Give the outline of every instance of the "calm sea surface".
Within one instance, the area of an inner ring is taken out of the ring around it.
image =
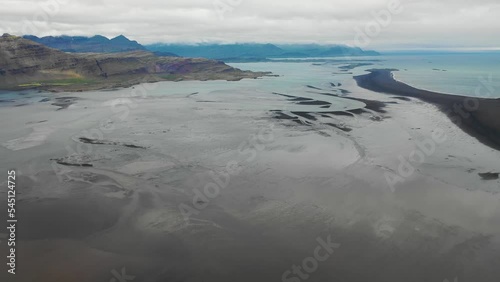
[[[153,90],[149,91],[148,95],[188,95],[194,93],[193,98],[202,101],[208,101],[221,104],[228,103],[227,107],[249,110],[262,110],[321,111],[320,107],[315,105],[296,105],[284,102],[285,98],[277,93],[300,97],[319,98],[318,92],[325,91],[343,96],[353,83],[352,76],[366,73],[366,70],[373,68],[390,68],[399,69],[394,74],[397,79],[415,87],[444,93],[495,98],[500,98],[500,53],[476,54],[404,55],[345,58],[313,58],[290,62],[230,63],[234,67],[246,70],[261,71],[270,71],[279,76],[253,80],[247,79],[237,82],[215,81],[204,81],[162,82]],[[42,102],[55,95],[51,93],[39,93],[33,90],[24,91],[0,91],[0,107]],[[321,95],[321,99],[332,103],[330,110],[348,110],[363,106],[360,102]],[[129,89],[118,90],[126,95]]]

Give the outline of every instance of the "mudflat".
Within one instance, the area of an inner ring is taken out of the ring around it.
[[[307,98],[249,92],[232,101],[218,102],[218,91],[206,95],[191,93],[167,94],[173,82],[140,85],[146,89],[156,86],[156,95],[130,96],[134,89],[100,92],[50,94],[45,102],[2,108],[0,114],[1,171],[16,168],[18,175],[18,272],[12,281],[112,281],[118,273],[133,276],[136,281],[293,281],[300,276],[286,272],[312,256],[321,242],[330,242],[332,251],[312,272],[303,272],[312,281],[450,281],[457,277],[464,281],[494,281],[500,274],[498,267],[500,248],[500,181],[491,176],[498,172],[499,151],[486,146],[460,129],[437,107],[414,98],[399,99],[346,84],[350,97],[364,103],[367,107],[343,112],[294,112],[240,108],[247,103],[278,104],[320,108],[324,103],[296,105]],[[445,142],[428,141],[439,131]],[[416,152],[424,155],[424,160],[415,163]],[[314,89],[318,100],[327,96]],[[0,252],[7,253],[6,244],[0,244]],[[6,201],[1,201],[0,210],[6,210]],[[58,101],[71,101],[62,108]]]

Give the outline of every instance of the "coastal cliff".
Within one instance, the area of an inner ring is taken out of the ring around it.
[[[100,89],[109,89],[121,87],[128,87],[139,83],[147,82],[191,80],[228,80],[233,81],[245,78],[256,78],[267,75],[270,73],[244,71],[231,67],[220,61],[197,58],[159,57],[150,52],[144,51],[138,51],[119,53],[87,53],[83,54],[67,53],[43,45],[21,37],[4,34],[0,39],[0,89],[6,89],[15,90],[33,88],[54,91],[82,91]]]

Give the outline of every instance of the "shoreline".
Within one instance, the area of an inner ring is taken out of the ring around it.
[[[435,92],[416,88],[395,79],[392,73],[398,69],[369,69],[367,74],[356,76],[354,78],[358,86],[375,92],[382,93],[413,97],[437,106],[444,113],[450,118],[452,122],[468,134],[488,146],[500,151],[500,99],[494,99],[462,96],[458,95]]]
[[[123,77],[114,77],[108,80],[96,80],[95,82],[88,84],[76,84],[59,85],[47,83],[36,83],[26,86],[10,86],[0,85],[0,91],[44,91],[52,93],[70,92],[73,93],[93,91],[112,91],[130,88],[145,83],[155,83],[167,81],[173,82],[188,81],[214,81],[218,80],[230,82],[239,81],[246,79],[260,79],[264,77],[276,76],[270,72],[259,72],[243,71],[235,68],[233,72],[213,73],[210,77],[204,74],[193,73],[186,75],[179,75],[174,78],[164,78],[162,72],[158,74],[154,73],[146,75],[140,75],[136,77],[125,76]]]

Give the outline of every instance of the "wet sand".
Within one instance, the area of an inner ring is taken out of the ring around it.
[[[135,276],[132,281],[282,281],[282,274],[312,256],[320,238],[330,237],[340,246],[308,276],[307,281],[411,281],[458,281],[495,282],[500,275],[500,179],[483,180],[478,173],[498,172],[500,154],[461,131],[441,111],[416,99],[402,100],[358,88],[353,81],[345,88],[352,92],[349,97],[358,101],[380,101],[374,107],[340,112],[299,112],[238,109],[234,103],[200,103],[193,94],[136,97],[132,106],[125,110],[127,91],[70,94],[77,99],[63,111],[48,103],[2,108],[0,112],[2,171],[13,168],[18,169],[18,274],[13,278],[2,271],[0,281],[110,281],[115,278],[113,270]],[[419,149],[418,143],[432,135],[438,126],[450,137],[420,164],[414,164],[416,171],[391,190],[384,174],[398,170],[400,159]],[[187,222],[179,208],[181,204],[205,206]],[[210,182],[223,186],[218,194],[204,198],[196,197]],[[228,164],[242,170],[227,178]],[[321,100],[323,90],[317,90],[316,100]],[[0,253],[6,253],[6,245],[2,241]],[[1,201],[0,210],[6,210],[6,201]],[[115,109],[109,106],[120,100]]]

